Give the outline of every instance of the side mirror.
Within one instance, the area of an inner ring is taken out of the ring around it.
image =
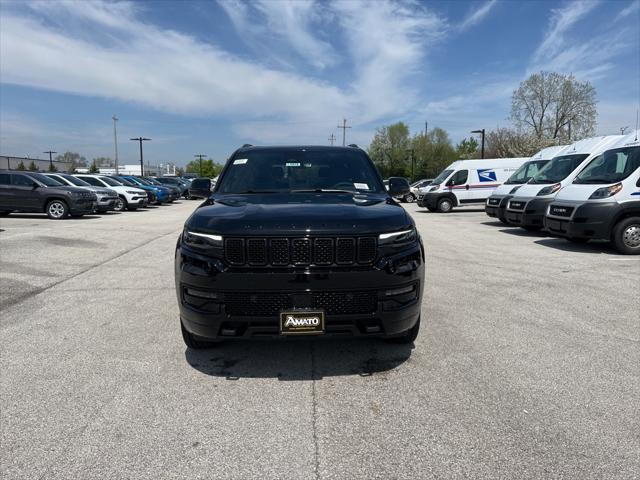
[[[408,182],[405,178],[399,177],[389,177],[389,185],[388,189],[389,193],[392,197],[400,197],[405,195],[410,192],[410,186]]]
[[[193,181],[189,189],[189,194],[193,197],[208,198],[211,193],[212,183],[210,179],[200,178]]]

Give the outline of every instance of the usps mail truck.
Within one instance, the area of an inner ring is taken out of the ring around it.
[[[625,137],[603,153],[595,157],[586,165],[569,185],[560,190],[548,207],[544,222],[546,228],[550,232],[566,238],[575,243],[582,243],[591,240],[609,240],[621,254],[640,254],[640,129]]]
[[[486,214],[491,217],[498,218],[502,223],[507,224],[505,214],[507,202],[520,187],[522,185],[526,183],[542,169],[553,157],[558,155],[569,146],[564,145],[548,147],[541,150],[534,155],[511,175],[502,185],[496,188],[486,202],[485,207]]]
[[[521,186],[508,202],[505,217],[508,223],[532,231],[541,230],[548,205],[552,202],[559,190],[572,182],[575,177],[589,161],[607,149],[621,139],[622,135],[613,135],[587,138],[571,145],[559,155],[555,157],[536,175],[526,184]]]
[[[450,212],[454,207],[477,203],[483,204],[493,191],[511,176],[529,157],[516,158],[489,159],[475,160],[459,160],[451,164],[433,180],[432,184],[428,187],[426,193],[419,198],[418,206],[424,207],[433,212],[437,211],[443,213]]]

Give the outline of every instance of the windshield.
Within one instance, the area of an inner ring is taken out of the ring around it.
[[[434,184],[439,184],[444,182],[451,174],[454,170],[450,169],[446,170],[445,170],[438,175],[431,183]]]
[[[537,160],[535,161],[531,161],[524,164],[513,173],[505,183],[506,184],[523,184],[529,181],[533,176],[537,175],[540,170],[550,161],[548,160]]]
[[[623,180],[640,167],[640,147],[627,147],[607,151],[592,160],[578,175],[573,183],[580,184],[604,184],[615,183]]]
[[[143,185],[148,186],[152,184],[146,180],[146,179],[138,177],[132,177],[129,179],[133,182],[138,184],[139,185]]]
[[[64,186],[65,186],[63,183],[55,179],[42,174],[36,173],[29,173],[28,175],[43,184],[47,186],[55,187]]]
[[[588,154],[580,154],[578,155],[568,155],[556,157],[551,160],[538,174],[531,178],[529,183],[534,184],[550,184],[559,182],[563,180],[580,165],[580,163],[588,157]]]
[[[136,186],[136,185],[127,179],[122,177],[109,177],[116,181],[125,186]]]
[[[71,183],[76,186],[83,186],[81,187],[91,186],[90,184],[78,178],[74,177],[71,175],[61,174],[63,175],[59,175]]]
[[[148,177],[144,177],[142,180],[147,182],[147,184],[152,185],[162,185],[156,180]]]
[[[384,189],[373,166],[364,153],[358,150],[303,149],[257,149],[239,153],[227,166],[216,191],[220,193],[246,193],[339,190],[351,192],[361,191],[382,193]]]
[[[109,177],[103,176],[98,178],[102,179],[101,180],[111,186],[120,186],[122,185],[115,180]]]

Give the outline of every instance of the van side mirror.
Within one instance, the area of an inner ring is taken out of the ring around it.
[[[399,197],[408,194],[410,191],[410,186],[408,182],[405,178],[399,177],[389,177],[389,185],[388,187],[389,195],[393,197]]]

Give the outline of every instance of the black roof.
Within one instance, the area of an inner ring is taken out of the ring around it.
[[[345,147],[339,146],[313,145],[288,145],[278,146],[276,145],[264,146],[244,145],[236,151],[240,152],[256,150],[282,150],[297,151],[301,150],[322,151],[324,150],[329,151],[341,151],[339,150],[351,151],[360,147],[346,146]]]

